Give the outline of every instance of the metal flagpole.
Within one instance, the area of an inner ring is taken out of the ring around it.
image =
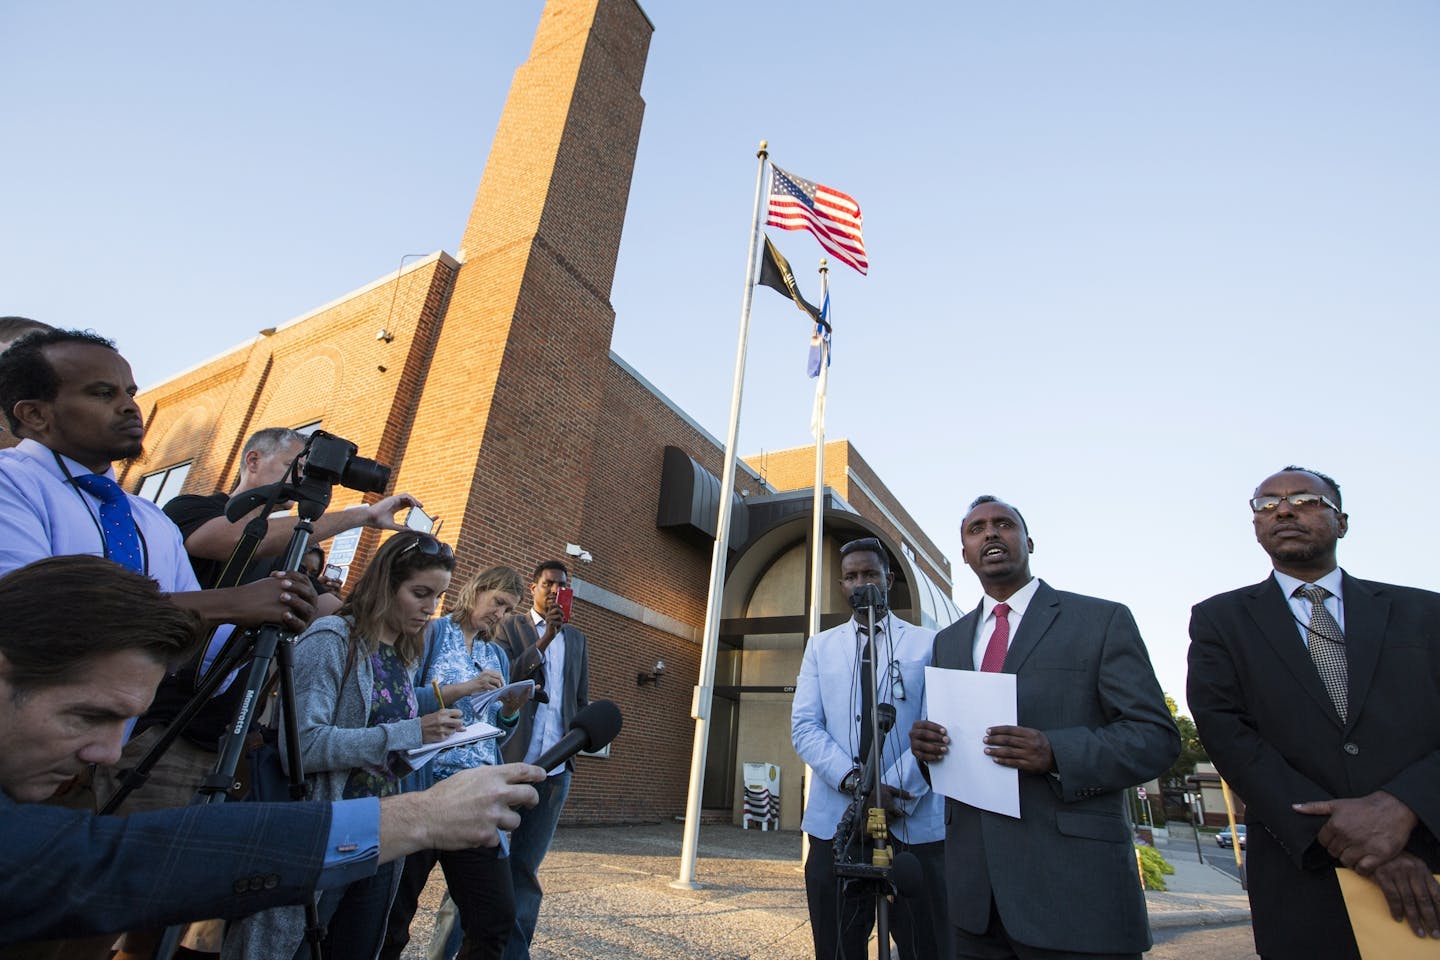
[[[812,637],[820,631],[820,607],[822,564],[822,531],[824,480],[825,413],[827,391],[830,342],[822,329],[820,361],[812,423],[816,446],[814,498],[812,528],[812,565],[810,581],[811,599],[807,634]],[[828,261],[822,257],[819,268],[821,279],[821,304],[825,305],[828,294]]]
[[[823,558],[824,447],[825,443],[825,406],[827,390],[830,342],[821,330],[820,362],[812,420],[812,429],[816,445],[812,532],[812,547],[807,642],[820,632],[820,613]],[[820,304],[825,305],[828,292],[828,260],[821,257],[819,269],[821,280]],[[802,803],[807,805],[813,773],[808,763],[803,771]],[[802,833],[802,864],[809,854],[808,834]]]
[[[715,668],[736,465],[736,450],[751,310],[761,234],[760,213],[768,154],[767,142],[762,140],[757,154],[758,164],[752,225],[752,238],[748,256],[740,322],[730,417],[720,489],[720,501],[707,604],[700,670],[692,701],[692,716],[696,723],[686,810],[680,874],[670,885],[677,888],[700,889],[695,877],[702,789],[708,744],[708,729],[712,703]]]

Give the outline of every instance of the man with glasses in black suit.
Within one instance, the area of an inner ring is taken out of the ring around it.
[[[1323,473],[1292,464],[1262,481],[1249,500],[1256,538],[1274,568],[1261,582],[1209,598],[1192,608],[1187,696],[1201,739],[1218,770],[1247,802],[1249,888],[1257,953],[1268,960],[1320,957],[1348,960],[1360,958],[1335,869],[1345,865],[1381,888],[1394,919],[1404,921],[1417,937],[1440,939],[1440,889],[1432,875],[1440,861],[1440,593],[1355,578],[1338,566],[1338,542],[1349,529],[1338,482]]]
[[[875,919],[875,897],[868,886],[860,896],[846,896],[833,869],[837,825],[861,790],[863,766],[871,750],[870,710],[875,703],[894,706],[895,723],[881,741],[876,763],[882,785],[882,799],[890,813],[890,845],[895,851],[908,850],[920,861],[926,883],[918,896],[898,898],[891,909],[892,929],[903,960],[949,957],[949,928],[945,910],[943,799],[929,789],[908,746],[907,731],[921,717],[924,671],[931,659],[934,631],[902,621],[888,610],[887,596],[894,579],[886,549],[877,538],[867,538],[843,544],[839,554],[843,594],[860,602],[852,619],[810,638],[804,654],[792,708],[792,743],[811,770],[811,783],[802,825],[810,844],[805,866],[806,891],[817,960],[858,960],[867,956],[866,944]],[[874,666],[869,662],[869,608],[862,598],[868,586],[876,587]],[[889,944],[880,946],[882,956],[890,956]]]

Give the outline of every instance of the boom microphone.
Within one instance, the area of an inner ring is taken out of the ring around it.
[[[533,764],[547,771],[569,760],[581,751],[593,751],[608,745],[620,731],[623,720],[621,713],[613,701],[599,700],[591,703],[579,711],[573,718],[568,732],[550,748],[537,757]]]

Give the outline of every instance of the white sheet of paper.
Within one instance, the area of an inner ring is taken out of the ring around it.
[[[1019,818],[1018,770],[997,764],[985,754],[983,740],[986,729],[993,726],[1017,724],[1016,676],[1011,674],[925,667],[925,693],[928,719],[945,727],[951,742],[945,760],[929,765],[932,788],[946,796],[978,808]]]

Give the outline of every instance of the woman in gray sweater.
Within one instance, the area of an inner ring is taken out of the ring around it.
[[[312,799],[329,801],[398,793],[400,779],[410,771],[403,751],[443,739],[462,726],[460,710],[439,710],[420,717],[410,676],[421,651],[425,629],[447,587],[454,565],[452,549],[429,535],[408,531],[396,534],[383,545],[336,614],[316,620],[298,639],[294,654],[296,709],[302,758]],[[318,902],[321,924],[327,928],[321,950],[326,957],[362,960],[375,957],[383,940],[386,919],[403,859],[381,866],[375,875],[342,887],[320,891]],[[272,909],[245,919],[227,933],[222,956],[229,960],[270,960],[309,957],[302,907]]]

